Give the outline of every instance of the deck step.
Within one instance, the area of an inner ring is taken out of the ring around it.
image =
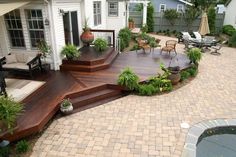
[[[112,99],[117,97],[121,97],[123,94],[121,90],[117,89],[110,88],[110,87],[105,85],[101,85],[101,86],[91,88],[84,91],[78,92],[70,95],[66,97],[70,98],[73,105],[74,109],[78,109],[82,107],[88,106],[94,103],[99,104],[99,102],[106,102],[106,100],[112,100]]]
[[[101,70],[109,68],[117,56],[119,52],[114,50],[104,62],[104,63],[93,65],[88,65],[72,64],[62,64],[60,67],[61,70],[66,71],[77,71],[88,72],[92,72]]]

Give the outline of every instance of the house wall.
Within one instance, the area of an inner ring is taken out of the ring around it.
[[[106,29],[106,21],[107,23],[106,19],[107,15],[106,6],[106,0],[83,0],[82,6],[81,9],[82,7],[82,12],[84,12],[83,16],[82,17],[83,19],[82,20],[84,24],[85,19],[88,18],[88,22],[89,26],[93,29]],[[101,7],[102,21],[100,25],[96,26],[94,26],[94,21],[93,6],[93,2],[96,1],[100,1],[101,3]]]
[[[152,5],[153,4],[155,12],[159,12],[160,11],[159,8],[160,8],[160,4],[166,4],[166,9],[177,9],[177,5],[180,4],[182,4],[184,7],[185,9],[185,4],[180,2],[177,0],[151,0]]]
[[[77,11],[78,22],[79,32],[80,33],[82,32],[82,28],[81,11],[81,7],[80,0],[53,0],[51,4],[50,5],[51,8],[48,10],[51,10],[52,17],[51,17],[53,22],[51,28],[52,32],[51,30],[53,41],[54,53],[53,58],[54,56],[54,69],[57,70],[58,70],[62,60],[60,53],[62,49],[65,44],[64,28],[63,21],[63,14],[59,11],[62,10],[66,12],[69,11]]]
[[[20,11],[22,25],[23,29],[23,33],[25,42],[25,48],[15,48],[11,47],[10,40],[4,19],[4,16],[0,16],[0,51],[2,54],[0,55],[4,56],[12,52],[26,52],[24,51],[31,52],[39,51],[36,49],[31,47],[27,22],[26,18],[25,9],[41,9],[42,11],[44,20],[48,17],[47,8],[45,4],[42,0],[36,0],[29,3],[29,4],[22,7],[18,8]],[[50,45],[49,34],[49,27],[47,26],[45,26],[44,31],[45,39]],[[51,58],[49,58],[50,63],[51,62]]]
[[[109,17],[108,14],[108,1],[106,4],[106,13],[107,19],[106,17],[107,22],[105,23],[107,23],[107,27],[106,28],[108,29],[115,30],[115,34],[117,35],[120,29],[125,27],[126,25],[126,6],[125,2],[119,2],[118,10],[119,12],[118,11],[118,16],[116,17]]]
[[[226,9],[225,16],[224,25],[231,25],[235,27],[236,29],[236,13],[235,8],[236,4],[236,0],[231,0],[230,4],[228,5]]]

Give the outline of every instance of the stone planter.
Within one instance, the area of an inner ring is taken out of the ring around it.
[[[82,42],[86,45],[89,46],[94,40],[94,36],[92,32],[88,29],[89,30],[86,30],[82,33],[80,37]]]
[[[73,107],[72,103],[68,106],[66,106],[66,107],[61,104],[60,107],[60,111],[65,115],[71,114],[73,111]]]
[[[180,67],[178,66],[174,67],[168,67],[168,69],[170,72],[171,73],[168,77],[169,81],[170,79],[173,86],[174,85],[178,84],[178,82],[179,82],[181,78],[180,71]]]

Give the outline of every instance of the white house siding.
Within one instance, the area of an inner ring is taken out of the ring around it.
[[[61,65],[61,57],[60,53],[62,49],[63,46],[65,46],[64,26],[63,23],[63,15],[58,11],[61,9],[65,11],[77,11],[78,22],[79,30],[80,34],[82,32],[81,17],[80,0],[53,0],[52,3],[52,11],[53,27],[54,29],[52,30],[54,35],[53,37],[54,47],[54,69],[57,70],[59,69],[59,65]]]
[[[119,2],[118,9],[119,13],[118,11],[118,16],[116,17],[109,17],[108,14],[108,1],[106,5],[106,9],[107,23],[106,21],[107,25],[107,29],[115,30],[116,34],[117,35],[120,29],[125,27],[126,25],[126,6],[125,2]]]
[[[235,9],[236,5],[236,0],[231,0],[230,4],[228,5],[226,9],[225,16],[224,25],[229,25],[227,24],[234,26],[236,29],[236,13]]]
[[[89,26],[93,29],[106,29],[106,24],[107,20],[106,19],[107,17],[106,0],[83,0],[83,6],[80,8],[83,8],[84,14],[83,18],[88,18],[88,22]],[[102,16],[101,20],[102,20],[100,25],[96,26],[94,26],[94,19],[93,6],[93,2],[96,1],[100,1],[101,3],[101,15],[102,13],[101,18]],[[84,23],[84,21],[86,19],[82,19]]]
[[[0,39],[1,47],[3,55],[5,55],[12,52],[23,52],[27,51],[29,52],[33,52],[37,51],[36,49],[31,47],[28,28],[27,23],[25,11],[25,9],[40,9],[42,10],[44,21],[47,17],[48,19],[47,11],[47,7],[43,0],[35,0],[33,1],[32,1],[27,5],[18,8],[20,11],[22,25],[23,29],[23,33],[25,42],[25,48],[12,48],[10,42],[10,41],[6,27],[6,25],[4,20],[4,16],[1,16],[0,19]],[[48,26],[45,26],[44,31],[45,36],[45,40],[50,44],[49,35],[49,30]]]

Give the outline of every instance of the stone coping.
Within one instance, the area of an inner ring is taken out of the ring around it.
[[[207,130],[216,128],[221,127],[236,126],[236,119],[217,119],[213,120],[209,120],[198,123],[194,125],[190,128],[188,133],[186,137],[184,148],[182,152],[182,157],[196,157],[197,144],[200,136]]]

